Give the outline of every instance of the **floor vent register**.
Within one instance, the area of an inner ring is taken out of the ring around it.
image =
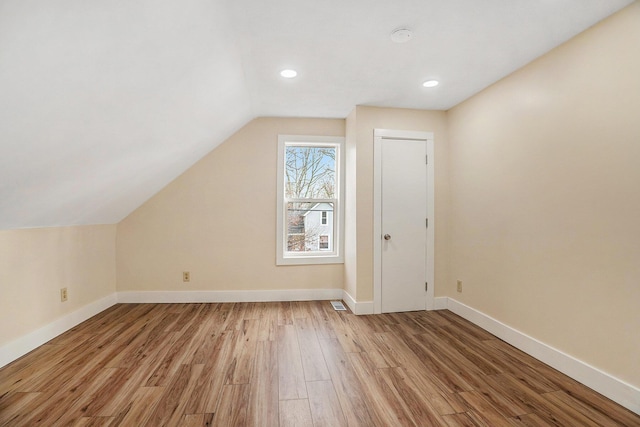
[[[334,310],[339,311],[345,311],[347,310],[343,303],[340,301],[331,301],[331,305],[333,306]]]

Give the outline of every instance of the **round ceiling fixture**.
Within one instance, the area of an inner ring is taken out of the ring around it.
[[[297,72],[295,70],[289,69],[285,69],[280,72],[280,75],[285,78],[293,78],[297,76]]]
[[[409,41],[412,37],[412,33],[409,29],[403,28],[401,28],[393,31],[390,36],[391,40],[396,43],[404,43]]]
[[[431,88],[437,86],[439,83],[439,81],[435,80],[427,80],[429,81],[425,81],[422,85],[424,86],[422,87]]]

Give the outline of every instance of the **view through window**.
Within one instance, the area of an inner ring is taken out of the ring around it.
[[[337,256],[337,251],[333,244],[340,241],[337,235],[339,229],[338,224],[340,202],[339,198],[340,152],[341,142],[296,140],[280,140],[282,176],[280,184],[283,195],[279,202],[283,208],[280,220],[279,235],[282,239],[282,257],[318,257]]]

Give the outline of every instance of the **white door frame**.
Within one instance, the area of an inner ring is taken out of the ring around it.
[[[374,129],[374,187],[373,200],[374,204],[373,219],[373,238],[374,246],[373,275],[374,313],[378,314],[382,312],[382,227],[382,162],[381,151],[383,139],[422,140],[427,142],[427,213],[428,223],[426,247],[427,256],[426,263],[426,275],[425,280],[428,284],[426,295],[426,310],[434,310],[434,250],[435,246],[434,235],[435,225],[434,216],[434,140],[432,132],[394,130],[384,129]]]

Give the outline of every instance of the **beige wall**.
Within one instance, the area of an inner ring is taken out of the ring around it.
[[[346,150],[345,173],[346,177],[345,186],[345,252],[344,275],[344,289],[352,298],[356,298],[357,294],[357,224],[356,219],[357,181],[356,177],[357,165],[357,109],[354,108],[350,114],[346,117],[346,125],[345,146]]]
[[[447,282],[447,245],[448,169],[446,113],[442,111],[434,111],[358,106],[347,119],[347,128],[352,129],[347,138],[347,147],[356,146],[355,161],[356,169],[349,172],[347,184],[348,188],[347,194],[356,192],[355,212],[351,208],[351,213],[355,213],[355,268],[353,258],[349,258],[346,267],[354,269],[347,276],[350,281],[356,281],[356,295],[351,294],[360,302],[373,301],[373,133],[376,128],[387,129],[434,132],[435,149],[435,258],[436,296],[444,293],[440,290]],[[348,238],[353,239],[353,234],[346,234]]]
[[[0,303],[0,346],[12,341],[49,324],[62,317],[89,304],[114,293],[116,289],[115,266],[115,247],[116,225],[89,226],[0,231],[0,281],[2,285]],[[60,302],[60,289],[64,287],[68,288],[68,301]]]
[[[344,119],[302,119],[260,118],[251,122],[118,224],[117,239],[117,265],[118,291],[215,290],[341,289],[343,285],[343,264],[303,266],[276,266],[276,167],[278,134],[345,136],[345,123]],[[182,271],[191,271],[191,282],[182,282]]]
[[[451,223],[451,276],[445,293],[525,333],[636,386],[640,386],[639,358],[640,300],[640,2],[637,2],[450,111],[451,175],[452,180]],[[455,279],[463,280],[464,292],[460,294],[455,291]]]

